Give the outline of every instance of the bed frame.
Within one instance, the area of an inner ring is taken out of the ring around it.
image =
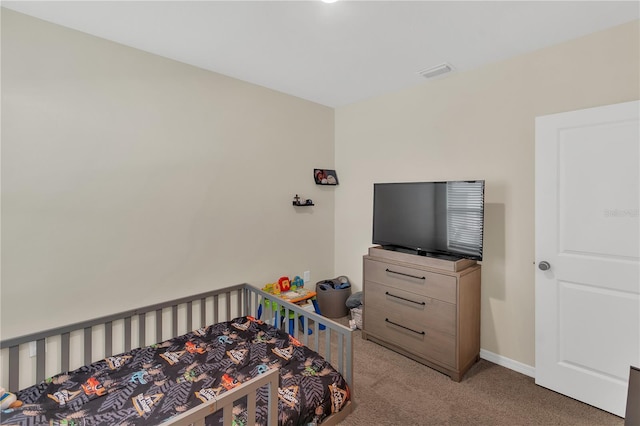
[[[245,283],[78,323],[1,341],[0,346],[1,358],[9,361],[2,363],[1,385],[13,392],[44,380],[48,371],[65,372],[113,355],[115,345],[116,354],[176,337],[194,329],[246,315],[258,317],[258,309],[262,306],[261,319],[285,330],[306,346],[320,354],[341,373],[349,385],[351,393],[351,399],[340,412],[332,414],[323,421],[322,425],[334,425],[340,422],[353,410],[353,330],[301,307],[287,302]],[[217,400],[202,404],[162,424],[204,425],[204,417],[222,408],[224,425],[231,425],[233,402],[247,396],[248,418],[255,418],[257,389],[266,385],[269,390],[269,425],[277,425],[279,371],[273,370],[244,383],[240,386],[225,393]],[[304,330],[300,325],[299,317],[304,317]],[[295,320],[284,322],[282,318]],[[264,303],[266,298],[272,303]],[[31,377],[23,377],[32,372]],[[147,344],[148,336],[152,341]]]

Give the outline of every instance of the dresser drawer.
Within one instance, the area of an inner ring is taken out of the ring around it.
[[[364,275],[366,280],[375,282],[440,300],[452,303],[456,303],[457,281],[455,277],[392,264],[365,259],[364,264]]]
[[[365,304],[365,311],[366,321],[364,328],[366,332],[385,341],[396,345],[418,356],[452,367],[456,366],[455,351],[455,336],[439,332],[425,327],[421,324],[405,323],[392,312],[378,312],[374,316],[371,307]]]
[[[427,327],[433,330],[453,335],[456,333],[456,305],[436,299],[390,287],[370,281],[365,281],[364,304],[372,314],[385,315],[391,315],[403,324],[413,324],[423,328]]]

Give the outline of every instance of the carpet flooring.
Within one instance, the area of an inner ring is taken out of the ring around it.
[[[386,425],[597,425],[623,425],[624,420],[611,414],[536,385],[532,378],[482,359],[469,370],[460,383],[456,383],[443,374],[372,342],[363,340],[360,330],[356,330],[354,337],[354,390],[355,410],[339,425],[343,426]],[[337,321],[343,323],[347,321],[346,317]]]

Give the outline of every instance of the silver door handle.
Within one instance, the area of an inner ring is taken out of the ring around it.
[[[548,261],[542,261],[538,264],[538,268],[543,271],[547,271],[548,270],[552,267],[551,266]]]

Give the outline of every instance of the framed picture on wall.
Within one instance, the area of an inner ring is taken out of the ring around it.
[[[323,185],[339,185],[337,174],[335,170],[323,169],[314,169],[314,179],[316,184]]]

